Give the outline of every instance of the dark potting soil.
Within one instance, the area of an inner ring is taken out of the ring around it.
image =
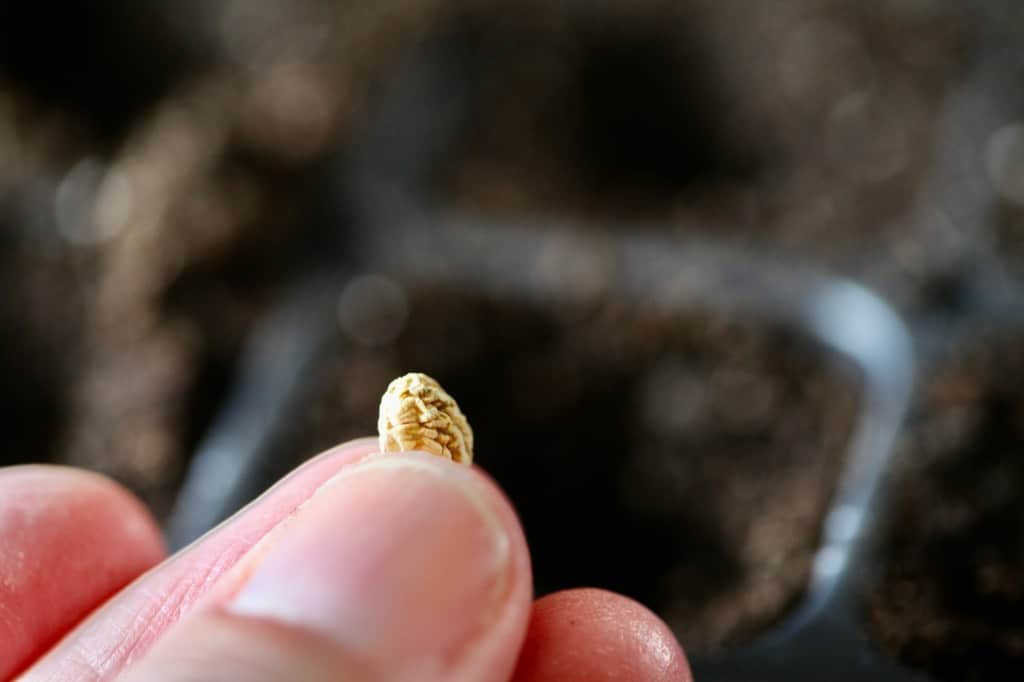
[[[393,344],[371,349],[351,345],[325,374],[328,390],[309,413],[308,444],[295,450],[305,455],[372,430],[380,394],[392,377],[411,370],[430,372],[457,397],[476,431],[477,462],[504,487],[521,515],[531,547],[538,594],[585,584],[621,591],[654,608],[669,621],[692,653],[743,640],[779,618],[802,595],[822,518],[839,469],[857,405],[856,385],[837,363],[799,333],[697,309],[675,319],[608,303],[573,319],[565,309],[481,300],[461,293],[436,292],[411,296],[408,323]]]
[[[900,451],[894,485],[894,504],[886,525],[882,579],[866,604],[866,618],[885,650],[913,667],[928,671],[938,681],[1013,679],[1024,673],[1024,461],[1024,336],[1012,332],[988,334],[961,348],[923,384],[920,403],[910,420]]]

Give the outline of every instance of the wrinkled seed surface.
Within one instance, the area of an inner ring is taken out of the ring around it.
[[[467,465],[472,463],[473,433],[466,418],[455,401],[433,378],[421,373],[410,373],[396,379],[390,383],[381,400],[378,423],[379,445],[381,452],[425,451]]]

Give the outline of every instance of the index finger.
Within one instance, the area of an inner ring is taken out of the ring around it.
[[[86,471],[54,466],[30,465],[0,469],[0,666],[0,679],[6,679],[25,667],[104,600],[165,557],[158,527],[138,500],[114,482]]]
[[[362,459],[377,450],[375,439],[362,439],[338,446],[308,461],[245,508],[197,541],[141,577],[89,617],[27,671],[23,680],[96,682],[113,678],[130,662],[138,658],[171,626],[192,609],[256,543],[306,501],[325,482],[346,466]]]

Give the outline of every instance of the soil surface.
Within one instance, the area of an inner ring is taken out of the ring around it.
[[[989,333],[956,352],[923,386],[921,403],[911,419],[900,452],[895,484],[895,502],[887,526],[883,579],[868,601],[867,619],[886,650],[914,666],[926,668],[939,680],[989,680],[1014,678],[1024,674],[1024,509],[1024,393],[1020,390],[1024,369],[1024,335],[1017,333]]]
[[[567,319],[564,310],[482,300],[462,294],[438,293],[410,297],[408,322],[394,343],[373,350],[352,345],[326,375],[329,389],[310,416],[306,454],[368,431],[375,422],[379,396],[391,378],[414,368],[433,375],[458,398],[476,433],[476,462],[502,484],[520,513],[533,553],[536,588],[539,594],[583,584],[625,592],[664,614],[693,652],[745,639],[779,618],[801,594],[825,508],[842,462],[856,407],[857,389],[834,360],[793,331],[747,322],[720,313],[693,311],[675,319],[607,303],[580,319]]]

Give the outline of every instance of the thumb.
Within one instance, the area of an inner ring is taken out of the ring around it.
[[[528,620],[532,589],[525,541],[511,508],[494,485],[478,472],[427,454],[376,455],[345,469],[321,487],[306,504],[256,546],[204,605],[170,631],[127,675],[127,679],[166,682],[178,680],[339,680],[496,681],[510,678]]]

